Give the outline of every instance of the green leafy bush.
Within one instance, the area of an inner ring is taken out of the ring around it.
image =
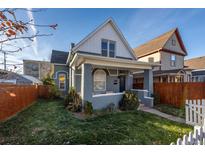
[[[48,76],[42,79],[43,85],[49,85],[54,86],[55,84],[53,77],[52,79],[51,76],[48,75]]]
[[[56,86],[57,85],[52,85],[54,86],[50,86],[49,91],[49,99],[56,99],[60,98],[60,92]]]
[[[87,101],[86,101],[84,105],[84,113],[88,115],[92,115],[93,111],[93,107],[91,102]]]
[[[160,104],[160,96],[157,94],[155,93],[150,96],[154,98],[154,105]]]
[[[65,101],[64,102],[66,109],[70,110],[68,111],[76,112],[80,112],[82,109],[82,102],[81,98],[74,88],[71,88],[69,91],[68,95],[65,97]]]
[[[53,78],[50,78],[52,77],[48,75],[49,76],[45,77],[42,81],[44,86],[45,85],[49,86],[49,91],[48,98],[51,99],[55,99],[60,98],[60,92],[57,87],[56,88],[55,82]]]
[[[122,110],[133,110],[137,109],[139,105],[139,101],[137,95],[134,93],[130,91],[126,91],[125,94],[124,94],[122,99],[120,103],[119,104],[119,108]]]

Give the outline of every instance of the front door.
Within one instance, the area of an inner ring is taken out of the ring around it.
[[[125,76],[121,76],[119,77],[120,83],[120,92],[126,91],[125,90]]]

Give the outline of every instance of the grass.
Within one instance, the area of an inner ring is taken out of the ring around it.
[[[154,106],[156,107],[155,108],[160,111],[168,114],[183,118],[185,119],[185,108],[184,107],[180,108],[177,108],[170,105],[162,104],[158,104]]]
[[[50,101],[40,100],[29,108],[11,119],[3,123],[0,123],[0,144],[169,144],[172,142],[176,142],[177,138],[189,132],[192,128],[186,125],[173,122],[151,114],[140,111],[119,112],[107,114],[83,120],[76,119],[72,114],[64,109],[62,101]]]

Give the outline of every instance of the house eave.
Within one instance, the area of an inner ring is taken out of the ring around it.
[[[152,63],[143,62],[134,60],[122,59],[106,57],[93,55],[89,55],[76,53],[73,58],[70,64],[71,68],[74,65],[78,67],[83,63],[85,63],[95,65],[109,67],[116,67],[132,69],[152,69],[153,67],[160,66],[160,64]]]

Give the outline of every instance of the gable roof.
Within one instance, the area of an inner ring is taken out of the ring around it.
[[[205,69],[205,56],[201,56],[203,57],[198,57],[190,59],[184,61],[184,65],[188,67],[188,68],[195,69]]]
[[[90,33],[83,39],[73,47],[72,51],[75,52],[76,52],[78,48],[90,38],[100,30],[106,25],[109,23],[110,23],[119,36],[122,41],[127,48],[129,52],[130,52],[134,59],[135,57],[135,55],[133,49],[132,49],[127,41],[118,27],[112,18],[107,19],[104,23],[103,23],[99,26],[93,31]]]
[[[69,52],[60,51],[54,50],[52,50],[51,59],[51,63],[64,64],[66,64],[67,59],[69,54]]]
[[[184,55],[187,55],[187,52],[184,45],[178,30],[176,27],[175,29],[173,29],[155,38],[144,44],[139,46],[139,47],[134,48],[134,53],[135,51],[136,56],[141,57],[155,52],[158,51],[165,49],[166,50],[164,47],[165,47],[165,45],[170,38],[174,35],[175,32],[176,35],[178,40],[181,47],[184,52]]]

